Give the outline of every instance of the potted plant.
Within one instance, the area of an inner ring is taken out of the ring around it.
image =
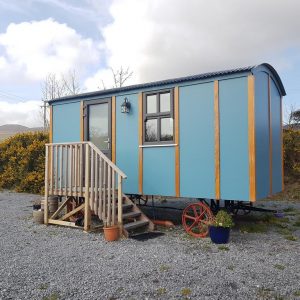
[[[104,221],[104,236],[107,241],[117,241],[119,238],[120,234],[120,230],[118,225],[114,225],[110,224],[106,221],[105,223]]]
[[[212,242],[218,244],[225,244],[229,242],[230,232],[230,230],[234,225],[231,215],[226,212],[226,211],[222,210],[220,211],[219,211],[214,219],[210,225],[209,230],[210,237]]]

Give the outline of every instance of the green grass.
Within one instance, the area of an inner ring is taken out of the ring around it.
[[[161,288],[163,287],[157,289],[157,293],[160,297],[161,296],[167,293],[167,292],[166,288]]]
[[[235,267],[234,265],[231,265],[227,266],[227,270],[228,269],[232,271],[236,268]]]
[[[187,295],[188,297],[191,293],[192,292],[191,289],[187,288],[183,288],[181,291],[181,295],[186,297]]]
[[[298,290],[294,292],[293,295],[297,297],[300,297],[300,290]]]
[[[275,263],[274,268],[275,268],[279,270],[284,270],[285,268],[285,266],[284,265],[276,264]]]
[[[48,289],[49,285],[47,284],[42,284],[44,283],[40,284],[39,288],[40,290],[44,290]]]
[[[43,300],[58,300],[59,298],[59,294],[57,292],[53,292],[55,293],[52,293],[48,296],[43,297]]]
[[[268,228],[266,224],[261,223],[258,223],[254,224],[245,224],[241,225],[240,230],[243,233],[264,233],[268,231]]]
[[[169,266],[165,265],[161,265],[159,268],[160,271],[162,272],[166,272],[171,268]]]
[[[297,238],[295,236],[291,235],[286,235],[285,238],[286,240],[293,241],[297,241]]]
[[[218,246],[218,249],[224,251],[229,251],[230,250],[229,247],[222,245]]]

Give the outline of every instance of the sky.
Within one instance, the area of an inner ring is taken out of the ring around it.
[[[60,75],[75,71],[83,91],[94,91],[102,88],[102,82],[109,88],[112,84],[111,68],[128,67],[134,72],[127,84],[133,84],[241,67],[255,65],[265,62],[270,63],[278,72],[286,89],[287,95],[284,99],[284,118],[292,107],[300,109],[300,0],[132,0],[0,0],[0,124],[17,124],[33,127],[42,125],[41,109],[42,87],[46,77],[50,73]]]

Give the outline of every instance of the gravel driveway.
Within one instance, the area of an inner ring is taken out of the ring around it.
[[[1,259],[0,278],[0,299],[121,299],[296,299],[300,299],[300,231],[296,221],[300,216],[299,203],[276,203],[281,208],[288,207],[289,215],[285,225],[275,226],[264,233],[243,233],[238,229],[233,230],[230,244],[225,247],[211,244],[209,239],[193,239],[186,235],[180,226],[172,230],[164,230],[165,234],[152,240],[140,241],[129,239],[113,243],[104,242],[103,235],[94,233],[86,234],[79,230],[53,226],[35,225],[32,220],[32,202],[40,197],[34,195],[3,192],[0,195],[0,255]],[[289,240],[283,233],[287,226],[297,241]]]

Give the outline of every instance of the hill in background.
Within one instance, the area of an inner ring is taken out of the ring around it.
[[[0,141],[4,140],[5,139],[18,133],[27,132],[31,132],[40,131],[44,129],[42,127],[38,127],[30,128],[22,125],[14,124],[6,124],[0,126]]]

